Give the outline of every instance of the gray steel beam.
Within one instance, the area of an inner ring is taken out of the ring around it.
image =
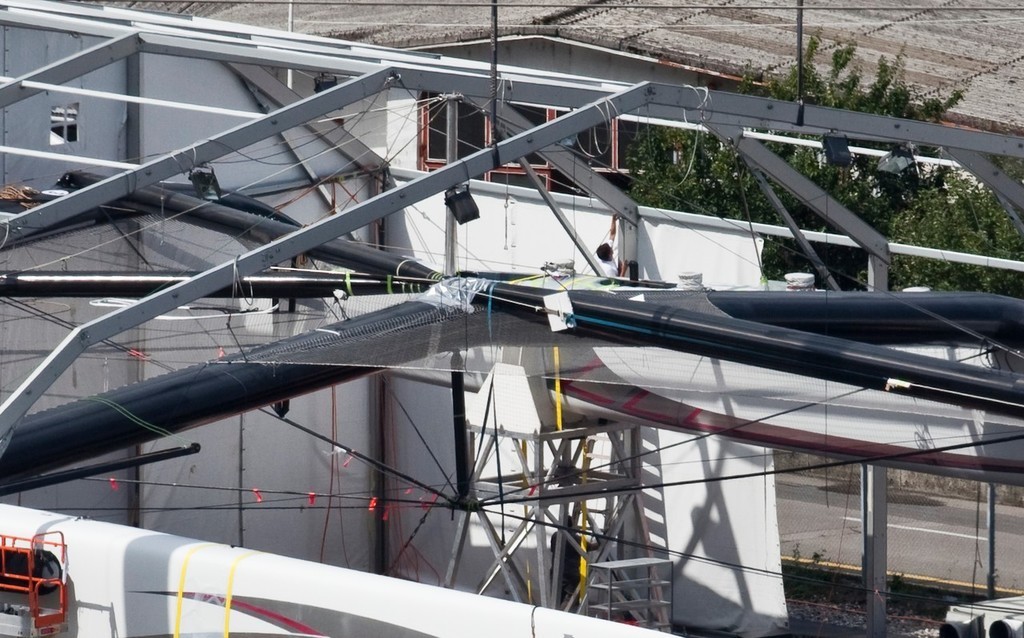
[[[136,102],[126,102],[125,141],[125,159],[136,163],[142,160],[143,153],[142,148],[141,118],[142,110],[141,105]],[[128,58],[126,64],[126,93],[131,96],[141,97],[142,70],[140,56],[135,55]]]
[[[725,92],[709,91],[706,99],[688,87],[672,87],[675,91],[661,91],[666,98],[648,106],[645,114],[656,118],[804,134],[822,134],[839,130],[856,139],[892,142],[910,142],[920,146],[949,147],[1024,158],[1024,140],[1018,137],[949,127],[937,124],[803,104],[803,125],[797,124],[800,107],[797,103]],[[200,42],[168,36],[145,34],[144,49],[168,54],[260,64],[273,64],[308,70],[357,73],[368,71],[374,65],[370,59],[340,59],[323,56],[321,63],[313,54],[289,54],[262,49],[245,51],[241,45]],[[610,94],[612,90],[584,83],[558,82],[506,72],[502,76],[504,100],[572,108]],[[470,99],[486,101],[490,99],[490,79],[483,73],[474,75],[452,69],[441,72],[449,75],[445,84],[419,88],[438,92],[457,91]],[[405,64],[392,64],[396,68],[404,68]]]
[[[862,562],[863,582],[866,593],[866,638],[886,638],[886,613],[888,589],[887,574],[887,468],[873,465],[862,465],[862,522],[863,558]]]
[[[638,204],[572,153],[556,148],[538,151],[547,162],[566,175],[571,177],[580,188],[600,201],[621,217],[634,226],[639,224]],[[497,124],[504,134],[516,134],[533,126],[530,122],[507,103],[501,102],[498,107],[499,120]]]
[[[225,63],[260,64],[311,72],[332,72],[340,75],[357,76],[391,66],[379,59],[354,59],[336,55],[302,53],[262,47],[251,41],[228,42],[203,40],[161,34],[143,33],[142,38],[141,52],[168,56],[209,60]]]
[[[239,126],[199,143],[141,165],[135,169],[113,176],[65,197],[44,204],[7,220],[12,239],[18,238],[27,230],[38,230],[60,223],[92,208],[125,196],[138,189],[182,173],[293,127],[302,125],[312,119],[384,89],[394,78],[392,70],[384,69],[348,82]]]
[[[573,242],[587,263],[595,273],[600,276],[603,272],[599,265],[594,252],[588,248],[576,232],[575,229],[536,172],[525,158],[520,158],[519,163],[524,170],[528,178]]]
[[[254,97],[267,112],[298,102],[301,98],[264,68],[247,65],[228,64],[248,84]],[[315,130],[312,123],[305,126],[308,131],[316,135],[336,153],[345,159],[345,164],[339,168],[338,173],[346,172],[348,164],[354,164],[367,173],[378,170],[382,167],[383,162],[376,154],[339,126],[333,126],[330,130],[341,131],[342,135],[333,135],[334,139],[329,139],[325,133],[329,129],[321,123]],[[285,144],[294,156],[311,184],[315,186],[317,192],[327,209],[332,213],[335,205],[333,194],[324,183],[324,179],[316,174],[308,162],[317,154],[312,150],[298,134],[295,128],[280,132]],[[342,149],[347,137],[348,142],[357,144],[357,154],[364,150],[379,161],[374,164],[369,164],[361,160],[358,161]]]
[[[73,55],[44,66],[10,81],[0,86],[0,109],[42,92],[42,89],[25,87],[24,82],[36,82],[59,85],[102,67],[137,53],[140,47],[139,33],[133,32],[96,45]]]
[[[47,14],[12,12],[12,7],[6,6],[0,8],[0,25],[17,28],[43,29],[79,35],[114,38],[124,35],[129,29],[123,26],[111,25],[91,20],[74,17],[58,16]]]
[[[944,151],[954,159],[964,168],[994,191],[1010,218],[1019,233],[1024,236],[1024,225],[1017,211],[1024,210],[1024,185],[1006,175],[1001,169],[977,152],[956,148],[945,148]]]
[[[458,107],[462,99],[459,94],[446,94],[445,99],[446,123],[446,162],[450,164],[458,160],[458,124],[459,120]],[[446,204],[445,225],[444,275],[453,276],[457,271],[458,247],[458,225],[453,210]]]
[[[795,103],[732,93],[709,91],[706,99],[688,87],[674,87],[675,91],[663,91],[667,99],[648,105],[646,114],[657,118],[805,134],[822,134],[839,130],[856,139],[913,143],[920,146],[949,147],[1024,158],[1024,139],[1012,136],[953,128],[938,124],[809,105],[803,105],[803,125],[798,124],[799,105]],[[283,66],[315,72],[365,73],[383,62],[365,57],[272,51],[257,49],[253,43],[219,43],[148,33],[143,36],[143,51],[243,63]],[[584,83],[558,82],[504,72],[502,94],[505,100],[572,108],[609,94],[612,90]],[[452,69],[436,72],[447,77],[445,82],[417,88],[439,92],[457,91],[470,99],[487,101],[490,97],[490,80],[485,73],[473,74]],[[392,64],[396,68],[405,68],[405,64]],[[619,212],[629,219],[628,213]]]
[[[86,348],[168,311],[230,285],[236,277],[250,275],[310,250],[329,240],[366,225],[407,205],[421,200],[595,125],[606,119],[608,113],[633,111],[657,96],[658,88],[648,84],[640,84],[620,93],[605,98],[548,123],[514,137],[375,197],[334,216],[327,217],[311,225],[212,268],[187,281],[170,287],[148,297],[135,305],[120,309],[75,328],[12,393],[0,406],[0,455],[5,450],[18,423],[39,396],[43,394]],[[332,103],[330,96],[349,95],[343,90],[366,83],[369,78],[361,78],[296,104],[288,114],[272,113],[274,128],[304,115],[309,119],[313,103],[322,108]],[[97,184],[129,182],[123,175]],[[388,73],[382,72],[370,77],[378,84]]]
[[[866,251],[886,263],[891,260],[887,239],[819,187],[757,141],[743,136],[739,128],[706,124],[706,127],[723,141],[732,145],[748,164],[763,172],[786,189],[827,223],[843,232]]]
[[[935,124],[803,104],[802,125],[798,124],[801,105],[759,97],[710,91],[705,99],[689,88],[678,88],[698,100],[680,101],[677,97],[650,105],[647,114],[656,117],[806,134],[819,134],[839,130],[856,139],[914,143],[923,146],[952,147],[984,153],[1024,157],[1024,141],[1017,137],[948,127]],[[329,50],[306,52],[294,52],[268,47],[234,34],[213,34],[219,39],[183,38],[166,33],[143,33],[142,51],[154,53],[241,63],[260,64],[312,71],[327,71],[342,74],[363,74],[379,68],[387,62],[364,53]],[[572,107],[592,101],[610,93],[611,89],[583,82],[556,82],[513,71],[504,71],[502,75],[504,97],[509,100]],[[0,10],[0,24],[86,33],[106,37],[122,37],[127,27],[102,25],[80,19],[49,15],[22,15]],[[485,72],[475,76],[474,88],[434,87],[437,92],[456,90],[471,98],[490,99],[490,81]],[[449,67],[445,72],[458,77],[460,70]],[[401,62],[390,66],[404,67]]]
[[[997,200],[1009,217],[1011,222],[1014,226],[1018,233],[1024,236],[1024,220],[1022,220],[1015,207],[1001,192],[995,192],[994,194]]]
[[[888,256],[884,258],[873,255],[868,255],[868,290],[879,291],[888,291],[889,287],[888,277],[890,260]]]
[[[830,290],[837,291],[841,289],[830,272],[803,233],[761,171],[752,167],[748,167],[751,171],[763,193],[782,218],[806,257],[811,261],[819,276],[826,284]]]
[[[319,136],[343,157],[356,165],[365,172],[369,173],[382,170],[387,163],[378,154],[349,132],[338,126],[329,127],[318,122],[311,122],[305,127]],[[228,65],[242,78],[253,86],[271,102],[274,107],[284,107],[300,100],[300,96],[290,89],[275,76],[261,66],[235,64]],[[293,142],[289,142],[297,156],[301,151]]]

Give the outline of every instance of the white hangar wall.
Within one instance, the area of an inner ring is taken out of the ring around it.
[[[459,267],[468,270],[494,270],[535,273],[547,262],[573,261],[577,272],[592,274],[584,257],[547,205],[534,190],[473,180],[470,190],[481,211],[480,219],[459,226]],[[695,217],[680,218],[655,209],[641,208],[642,223],[639,228],[638,257],[641,278],[675,282],[683,272],[702,272],[706,286],[760,286],[761,275],[757,258],[763,244],[741,226],[703,224]],[[388,218],[389,243],[408,246],[409,256],[440,268],[443,264],[445,217],[443,195],[437,194]],[[611,212],[594,198],[553,194],[554,198],[588,249],[593,250],[608,238]],[[395,177],[400,180],[414,179],[418,172],[394,170]]]

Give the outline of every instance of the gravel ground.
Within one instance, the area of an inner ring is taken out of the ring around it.
[[[831,638],[864,636],[866,632],[865,614],[862,606],[850,604],[837,604],[789,601],[787,602],[793,636],[818,636]],[[900,616],[890,611],[886,633],[888,638],[938,638],[941,621],[934,619]]]

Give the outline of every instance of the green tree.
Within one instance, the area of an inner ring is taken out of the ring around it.
[[[966,177],[951,174],[946,177],[945,187],[922,190],[909,206],[894,216],[891,223],[891,233],[899,242],[1004,259],[1019,260],[1024,256],[1024,240],[1011,223],[1007,214],[993,195],[978,183]],[[980,290],[1024,298],[1024,280],[1019,272],[973,265],[953,263],[932,259],[895,255],[891,269],[892,278],[906,285],[926,285],[938,290]]]
[[[891,240],[1016,259],[1023,255],[1021,241],[996,201],[985,189],[945,168],[917,166],[897,174],[878,172],[876,158],[857,155],[849,168],[827,165],[818,149],[769,143],[768,147]],[[644,128],[626,158],[633,180],[630,193],[638,202],[652,206],[676,208],[755,222],[779,223],[778,215],[762,194],[749,171],[734,152],[711,135],[661,127]],[[811,38],[804,57],[804,98],[819,105],[904,118],[934,121],[963,98],[959,90],[944,98],[920,96],[905,82],[904,58],[881,59],[869,84],[854,63],[856,48],[853,43],[834,49],[828,71],[821,74],[814,63],[820,52],[820,39]],[[910,285],[928,285],[938,289],[974,289],[1016,295],[1019,288],[1012,273],[987,272],[983,277],[978,269],[943,263],[921,264],[928,260],[895,258],[889,281],[894,289]],[[860,288],[866,278],[866,258],[862,250],[816,246],[820,256],[844,288]],[[811,269],[792,241],[767,241],[764,256],[765,276],[778,279],[786,272]],[[786,75],[758,85],[749,74],[740,90],[788,101],[798,97],[796,68]],[[775,190],[802,229],[834,230],[779,187]],[[917,155],[935,154],[935,149],[915,148]]]

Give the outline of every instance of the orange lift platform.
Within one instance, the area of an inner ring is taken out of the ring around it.
[[[67,591],[65,579],[67,556],[67,549],[62,532],[47,532],[28,538],[0,535],[0,637],[30,638],[59,635],[67,630]]]

